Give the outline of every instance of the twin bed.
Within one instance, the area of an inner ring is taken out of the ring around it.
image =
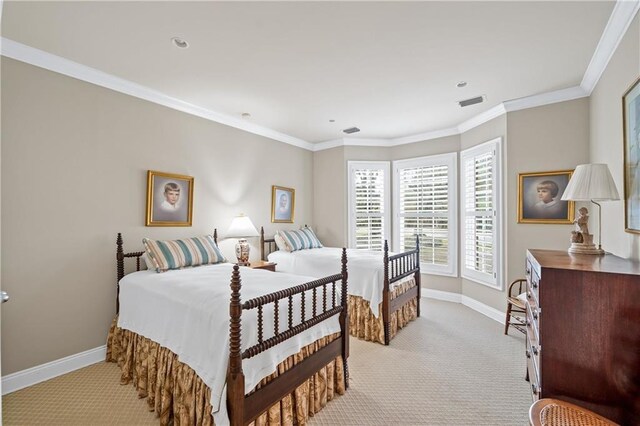
[[[157,243],[166,255],[186,253],[180,260],[188,266],[198,265],[193,258],[205,257],[204,265],[184,268],[176,258],[159,274],[152,268],[141,270],[140,258],[150,253],[145,239],[146,251],[124,253],[121,233],[117,239],[117,314],[110,329],[107,345],[107,361],[119,363],[122,384],[133,382],[140,398],[146,398],[150,410],[156,412],[161,424],[240,425],[303,424],[337,395],[343,394],[348,387],[349,334],[362,339],[388,344],[397,331],[420,314],[420,281],[419,248],[395,255],[390,254],[386,242],[384,253],[330,248],[317,248],[289,253],[271,250],[275,245],[275,239],[266,239],[261,231],[262,257],[278,263],[278,273],[223,263],[217,244],[216,231],[211,241],[221,263],[215,263],[215,253],[199,255],[197,238]],[[125,259],[136,259],[136,272],[125,275]],[[347,284],[347,255],[349,259],[349,288]],[[188,253],[187,245],[193,246],[194,253]]]
[[[420,301],[421,295],[419,242],[416,237],[416,248],[399,254],[390,254],[386,240],[383,253],[367,250],[346,250],[349,261],[349,296],[348,301],[350,324],[349,331],[351,335],[360,339],[388,345],[397,332],[411,321],[420,316]],[[260,230],[261,260],[277,263],[277,271],[288,273],[320,277],[327,274],[340,257],[342,249],[322,246],[316,248],[286,251],[279,248],[274,237],[265,239],[264,228]]]
[[[122,237],[118,234],[116,255],[118,282],[117,316],[112,325],[107,342],[107,361],[117,362],[122,370],[121,383],[133,382],[140,397],[146,397],[150,410],[155,410],[162,424],[244,425],[249,424],[301,424],[348,387],[348,353],[347,266],[346,251],[341,254],[341,267],[337,262],[332,270],[341,271],[318,279],[239,267],[228,263],[220,263],[157,273],[152,270],[140,270],[140,258],[145,252],[124,253]],[[124,260],[135,257],[137,271],[125,276]]]

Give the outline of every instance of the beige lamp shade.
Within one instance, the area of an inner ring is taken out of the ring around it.
[[[234,218],[231,223],[227,233],[226,237],[231,238],[242,238],[255,237],[260,236],[256,228],[248,216],[241,215]]]
[[[562,200],[579,201],[602,201],[619,200],[620,197],[611,174],[606,164],[583,164],[577,166],[561,198]]]

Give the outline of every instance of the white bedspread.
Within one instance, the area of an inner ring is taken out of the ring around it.
[[[180,360],[190,366],[211,390],[214,421],[218,424],[228,424],[226,408],[226,388],[225,384],[229,352],[229,315],[231,264],[219,264],[162,273],[142,271],[126,275],[120,282],[120,310],[118,326],[149,338],[177,354]],[[261,379],[272,373],[277,365],[288,357],[300,351],[302,347],[323,337],[341,331],[337,315],[322,322],[300,334],[252,358],[243,361],[243,370],[245,377],[245,393],[251,391]],[[240,268],[242,282],[241,297],[243,301],[310,281],[315,278],[245,268]],[[242,350],[258,343],[256,322],[257,313],[256,309],[242,313]],[[264,340],[273,335],[273,304],[264,307]],[[284,301],[279,303],[280,319],[280,333],[286,328],[288,304]],[[294,297],[294,312],[299,312],[294,318],[294,326],[300,322],[300,295]],[[307,292],[306,319],[311,317],[311,292]],[[339,270],[339,263],[332,269],[332,274]],[[339,304],[339,285],[335,303]],[[317,310],[323,309],[320,302]]]
[[[370,302],[371,309],[376,318],[380,314],[379,305],[382,301],[382,297],[384,285],[383,252],[365,250],[347,249],[348,267],[348,294],[359,296]],[[342,252],[342,248],[325,247],[313,249],[301,250],[292,252],[276,251],[268,255],[268,260],[277,263],[277,270],[288,273],[306,275],[318,278],[340,272],[340,260]]]

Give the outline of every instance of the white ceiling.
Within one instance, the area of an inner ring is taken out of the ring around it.
[[[341,130],[355,125],[362,130],[356,138],[396,138],[453,127],[505,101],[580,85],[615,3],[587,1],[551,2],[259,2],[5,2],[2,17],[2,36],[142,85],[206,109],[237,117],[245,111],[251,114],[250,122],[313,143],[345,137]],[[455,101],[484,94],[487,102],[461,109]],[[190,49],[179,50],[170,43],[174,35],[188,40]],[[464,89],[455,88],[457,81],[468,81]]]

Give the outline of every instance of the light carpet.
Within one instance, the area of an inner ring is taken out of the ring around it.
[[[423,316],[398,333],[388,347],[351,338],[350,374],[350,388],[345,395],[334,400],[309,422],[314,425],[488,425],[528,425],[527,412],[531,402],[528,383],[525,379],[524,336],[512,328],[509,336],[503,336],[503,326],[459,304],[426,299],[422,306]],[[158,424],[153,414],[147,411],[145,401],[138,398],[132,385],[119,386],[119,369],[114,364],[100,363],[2,397],[3,421],[5,425],[131,425]]]

